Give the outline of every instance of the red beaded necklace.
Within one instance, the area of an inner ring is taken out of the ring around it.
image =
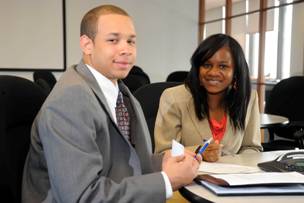
[[[216,120],[211,118],[209,119],[209,123],[213,138],[215,141],[220,142],[222,140],[225,133],[227,120],[227,116],[225,112],[223,118],[219,122]]]

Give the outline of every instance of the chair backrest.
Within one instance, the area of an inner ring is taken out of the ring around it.
[[[170,73],[167,77],[166,81],[169,82],[184,82],[189,72],[190,71],[177,71]]]
[[[45,93],[40,87],[31,81],[23,78],[12,76],[6,76],[2,75],[0,78],[0,135],[1,161],[0,166],[1,192],[6,191],[1,196],[2,199],[6,199],[7,202],[20,202],[22,177],[24,163],[29,148],[30,138],[30,132],[32,123],[47,95]]]
[[[274,114],[284,116],[288,118],[291,124],[294,122],[304,121],[304,93],[303,95],[304,89],[304,76],[295,76],[282,80],[274,86],[270,93],[267,102],[266,100],[265,112],[270,114]],[[287,129],[278,129],[275,134],[282,137],[290,138],[290,134],[292,134],[296,130],[291,127]]]
[[[144,113],[145,117],[149,130],[151,138],[152,146],[153,151],[154,149],[154,130],[155,122],[159,105],[160,96],[165,89],[171,87],[181,84],[183,84],[179,82],[161,82],[157,83],[152,83],[144,86],[135,91],[134,95],[140,103]]]
[[[49,93],[52,89],[56,83],[57,81],[55,77],[51,71],[43,70],[33,71],[33,78],[34,82],[40,86],[46,93]]]
[[[131,92],[133,93],[139,88],[145,85],[150,84],[150,79],[148,75],[139,67],[137,66],[133,66],[130,72],[126,78],[124,79],[123,80],[124,84],[128,87]]]

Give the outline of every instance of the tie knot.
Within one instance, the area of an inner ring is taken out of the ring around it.
[[[123,96],[121,92],[122,91],[119,91],[116,103],[117,106],[124,103],[123,100]]]

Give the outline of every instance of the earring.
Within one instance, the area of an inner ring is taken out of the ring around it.
[[[228,87],[228,92],[227,90],[228,93],[232,90],[233,86],[231,83]]]
[[[233,89],[236,90],[237,90],[237,82],[235,80],[232,86]]]

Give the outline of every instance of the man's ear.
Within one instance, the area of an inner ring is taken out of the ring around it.
[[[87,55],[92,53],[93,47],[94,45],[92,40],[86,35],[82,35],[80,38],[80,46],[82,50],[82,52],[86,54]]]

